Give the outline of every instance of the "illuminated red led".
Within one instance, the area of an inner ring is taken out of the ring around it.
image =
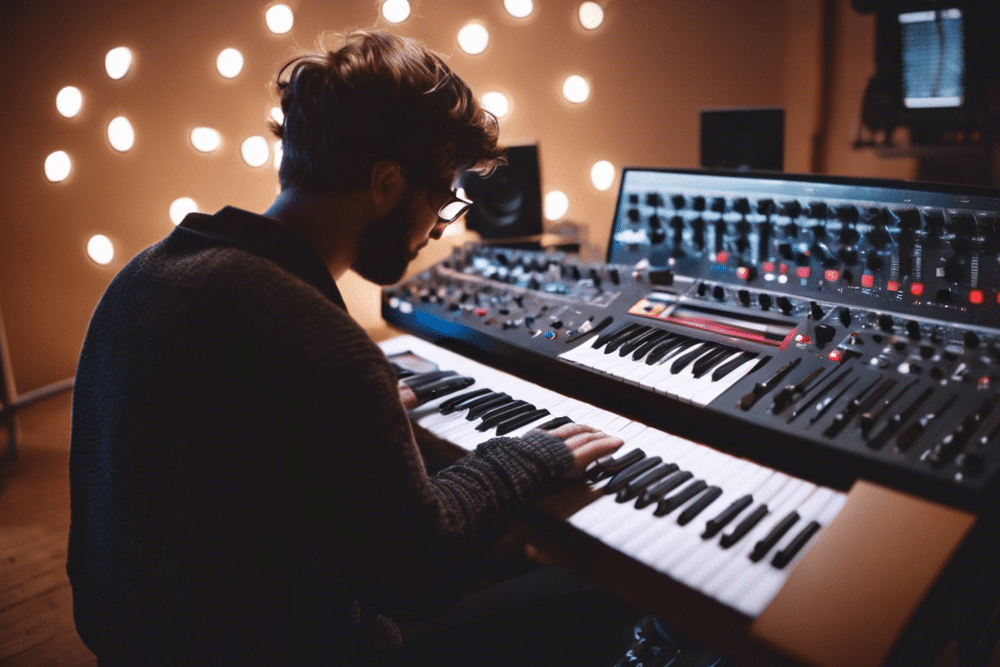
[[[987,388],[990,384],[990,378],[987,376],[983,376],[978,379],[978,384],[980,388]]]
[[[800,278],[808,278],[811,273],[810,268],[806,266],[801,266],[796,268],[796,275]]]
[[[828,358],[832,361],[836,362],[840,362],[843,356],[843,352],[839,349],[835,349],[829,353]]]
[[[746,280],[749,275],[749,269],[746,267],[739,267],[736,271],[736,276],[742,280]]]
[[[861,278],[861,283],[863,287],[868,288],[873,287],[874,283],[874,276],[871,274],[863,274]]]
[[[722,251],[717,254],[717,262],[722,263],[727,263],[729,258],[728,256],[728,252]]]
[[[910,284],[910,290],[911,294],[915,296],[919,296],[923,294],[924,288],[924,284],[917,282]]]
[[[765,262],[762,267],[764,272],[770,273],[774,272],[774,268],[775,268],[774,264],[771,262]]]
[[[974,289],[970,291],[969,298],[970,303],[974,305],[981,305],[984,301],[984,295],[982,291],[978,289]]]
[[[780,263],[782,264],[779,264],[779,273],[782,274],[787,274],[788,270],[788,266],[784,263]]]
[[[887,289],[890,291],[900,291],[900,283],[897,281],[893,281],[891,280],[887,282]]]
[[[824,277],[827,282],[833,282],[837,281],[840,277],[840,271],[832,269],[829,269],[824,272]]]

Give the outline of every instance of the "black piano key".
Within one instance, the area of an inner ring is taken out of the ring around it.
[[[451,398],[441,403],[438,410],[442,414],[450,414],[465,408],[464,404],[473,400],[486,394],[493,393],[493,390],[486,388],[480,388]]]
[[[728,548],[737,543],[765,517],[769,511],[766,504],[761,504],[756,508],[747,516],[731,531],[723,535],[720,539],[720,545],[724,548]]]
[[[649,486],[666,476],[674,473],[679,469],[676,463],[663,463],[644,473],[630,482],[627,486],[619,491],[615,501],[623,503],[635,498]]]
[[[618,349],[622,342],[626,340],[640,329],[645,328],[642,324],[627,324],[620,329],[600,337],[594,343],[594,349],[600,349],[603,345],[604,349],[604,354],[608,354],[614,350],[608,349],[613,345],[615,345],[614,349]],[[601,346],[597,344],[606,336],[607,338]]]
[[[603,493],[610,495],[616,493],[620,490],[626,487],[628,483],[649,470],[660,464],[663,460],[659,457],[649,457],[636,462],[626,468],[615,474],[603,489]]]
[[[486,396],[470,404],[465,418],[470,421],[478,419],[479,417],[492,409],[515,400],[509,394],[501,393],[490,396]]]
[[[708,485],[704,480],[696,480],[670,496],[660,500],[654,512],[655,516],[665,516],[685,503],[692,498],[706,489]]]
[[[612,330],[607,331],[597,336],[593,341],[591,345],[592,349],[598,349],[604,345],[613,337],[619,334],[622,330],[636,325],[632,324],[627,324]]]
[[[595,480],[599,479],[606,475],[615,473],[644,458],[646,455],[643,450],[637,448],[629,451],[621,455],[617,458],[613,455],[608,455],[600,458],[588,469],[587,474],[588,478]]]
[[[717,486],[710,486],[690,505],[678,516],[677,521],[678,525],[686,525],[695,518],[705,509],[715,501],[722,493],[722,489]]]
[[[752,504],[753,498],[751,494],[747,494],[732,502],[728,507],[707,522],[705,530],[702,534],[703,539],[708,539],[713,537],[724,527],[745,509]]]
[[[557,428],[566,424],[573,423],[573,420],[566,416],[556,418],[537,427],[542,430],[553,430]]]
[[[647,365],[654,365],[679,348],[683,349],[685,347],[693,344],[697,341],[684,336],[678,335],[673,338],[663,341],[647,354],[644,361]]]
[[[711,343],[705,343],[681,355],[673,361],[670,367],[671,374],[677,374],[698,359],[715,350],[715,345]]]
[[[497,435],[505,435],[521,427],[548,416],[551,413],[546,409],[537,409],[533,411],[515,416],[499,424],[497,428]]]
[[[786,547],[776,553],[772,563],[773,566],[779,569],[783,569],[822,526],[816,521],[812,521],[801,531],[800,531]]]
[[[721,345],[713,352],[698,359],[692,366],[692,374],[694,378],[701,378],[714,368],[715,368],[738,353],[740,351],[727,346]]]
[[[630,331],[609,341],[604,350],[604,354],[611,354],[619,350],[622,346],[649,331],[652,328],[644,325],[640,325],[635,329]]]
[[[613,339],[623,334],[626,334],[638,328],[641,325],[634,323],[630,323],[619,328],[599,335],[592,345],[592,349],[599,349]]]
[[[440,380],[430,384],[424,385],[412,390],[419,402],[424,403],[448,395],[466,388],[475,383],[475,379],[467,376],[458,376]]]
[[[643,360],[647,353],[660,344],[677,336],[670,332],[660,330],[658,334],[648,339],[635,349],[632,357],[634,361],[638,361]]]
[[[522,413],[537,409],[536,407],[526,401],[518,400],[518,401],[495,408],[482,415],[481,421],[475,430],[484,431],[491,429],[510,418]]]
[[[390,362],[395,373],[396,373],[397,379],[401,380],[416,375],[416,373],[410,370],[405,368],[394,362]]]
[[[622,345],[619,350],[619,355],[623,357],[631,354],[634,350],[647,341],[651,339],[656,339],[663,331],[649,326],[646,331],[640,332]]]
[[[744,364],[756,357],[758,353],[750,352],[744,352],[720,366],[712,373],[712,381],[718,381]]]
[[[444,371],[433,371],[409,377],[404,382],[404,384],[414,390],[417,388],[448,377],[456,376],[458,373],[452,370]]]
[[[694,477],[690,471],[679,471],[661,481],[646,489],[638,498],[635,505],[636,509],[641,509],[647,506],[658,502],[668,493]]]
[[[800,518],[799,514],[793,510],[774,526],[766,536],[761,540],[757,542],[749,556],[750,560],[756,562],[760,561],[776,544]]]

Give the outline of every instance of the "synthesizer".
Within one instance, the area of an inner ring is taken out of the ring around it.
[[[543,385],[682,437],[843,492],[862,479],[974,512],[995,500],[1000,456],[1000,408],[996,405],[1000,376],[1000,191],[902,182],[775,174],[725,173],[687,170],[627,169],[623,172],[607,258],[599,263],[553,249],[471,244],[402,284],[382,290],[382,314],[390,324]]]
[[[575,483],[541,501],[527,523],[529,540],[562,566],[658,614],[668,624],[717,649],[741,665],[809,665],[815,667],[930,664],[923,659],[941,648],[926,640],[939,633],[903,632],[907,625],[946,626],[950,600],[928,605],[943,595],[934,593],[934,582],[949,565],[973,523],[973,515],[859,482],[847,494],[675,435],[520,378],[407,334],[380,343],[399,376],[424,400],[409,413],[419,440],[427,446],[425,432],[437,437],[458,457],[494,435],[516,436],[534,428],[552,428],[569,421],[586,423],[622,438],[624,447],[593,465],[583,483]]]

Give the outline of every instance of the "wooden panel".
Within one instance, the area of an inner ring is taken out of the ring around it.
[[[883,663],[902,631],[974,523],[973,515],[865,482],[858,482],[850,491],[845,506],[834,522],[827,527],[792,573],[783,588],[760,617],[752,624],[750,633],[803,663],[818,667],[875,667]]]

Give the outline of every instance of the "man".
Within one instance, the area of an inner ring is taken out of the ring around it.
[[[168,237],[139,254],[115,277],[95,311],[81,354],[75,389],[70,463],[72,515],[68,563],[78,631],[102,665],[297,665],[358,664],[388,660],[401,644],[397,619],[410,618],[452,596],[516,509],[621,445],[622,441],[580,424],[490,440],[465,457],[429,477],[418,452],[404,406],[417,403],[411,391],[400,392],[392,367],[360,326],[349,317],[334,281],[350,268],[378,284],[396,282],[422,247],[463,211],[452,184],[461,168],[488,170],[501,159],[495,122],[441,58],[416,42],[384,33],[356,32],[320,54],[293,59],[277,76],[284,114],[280,196],[262,216],[228,207],[213,215],[191,214]]]

